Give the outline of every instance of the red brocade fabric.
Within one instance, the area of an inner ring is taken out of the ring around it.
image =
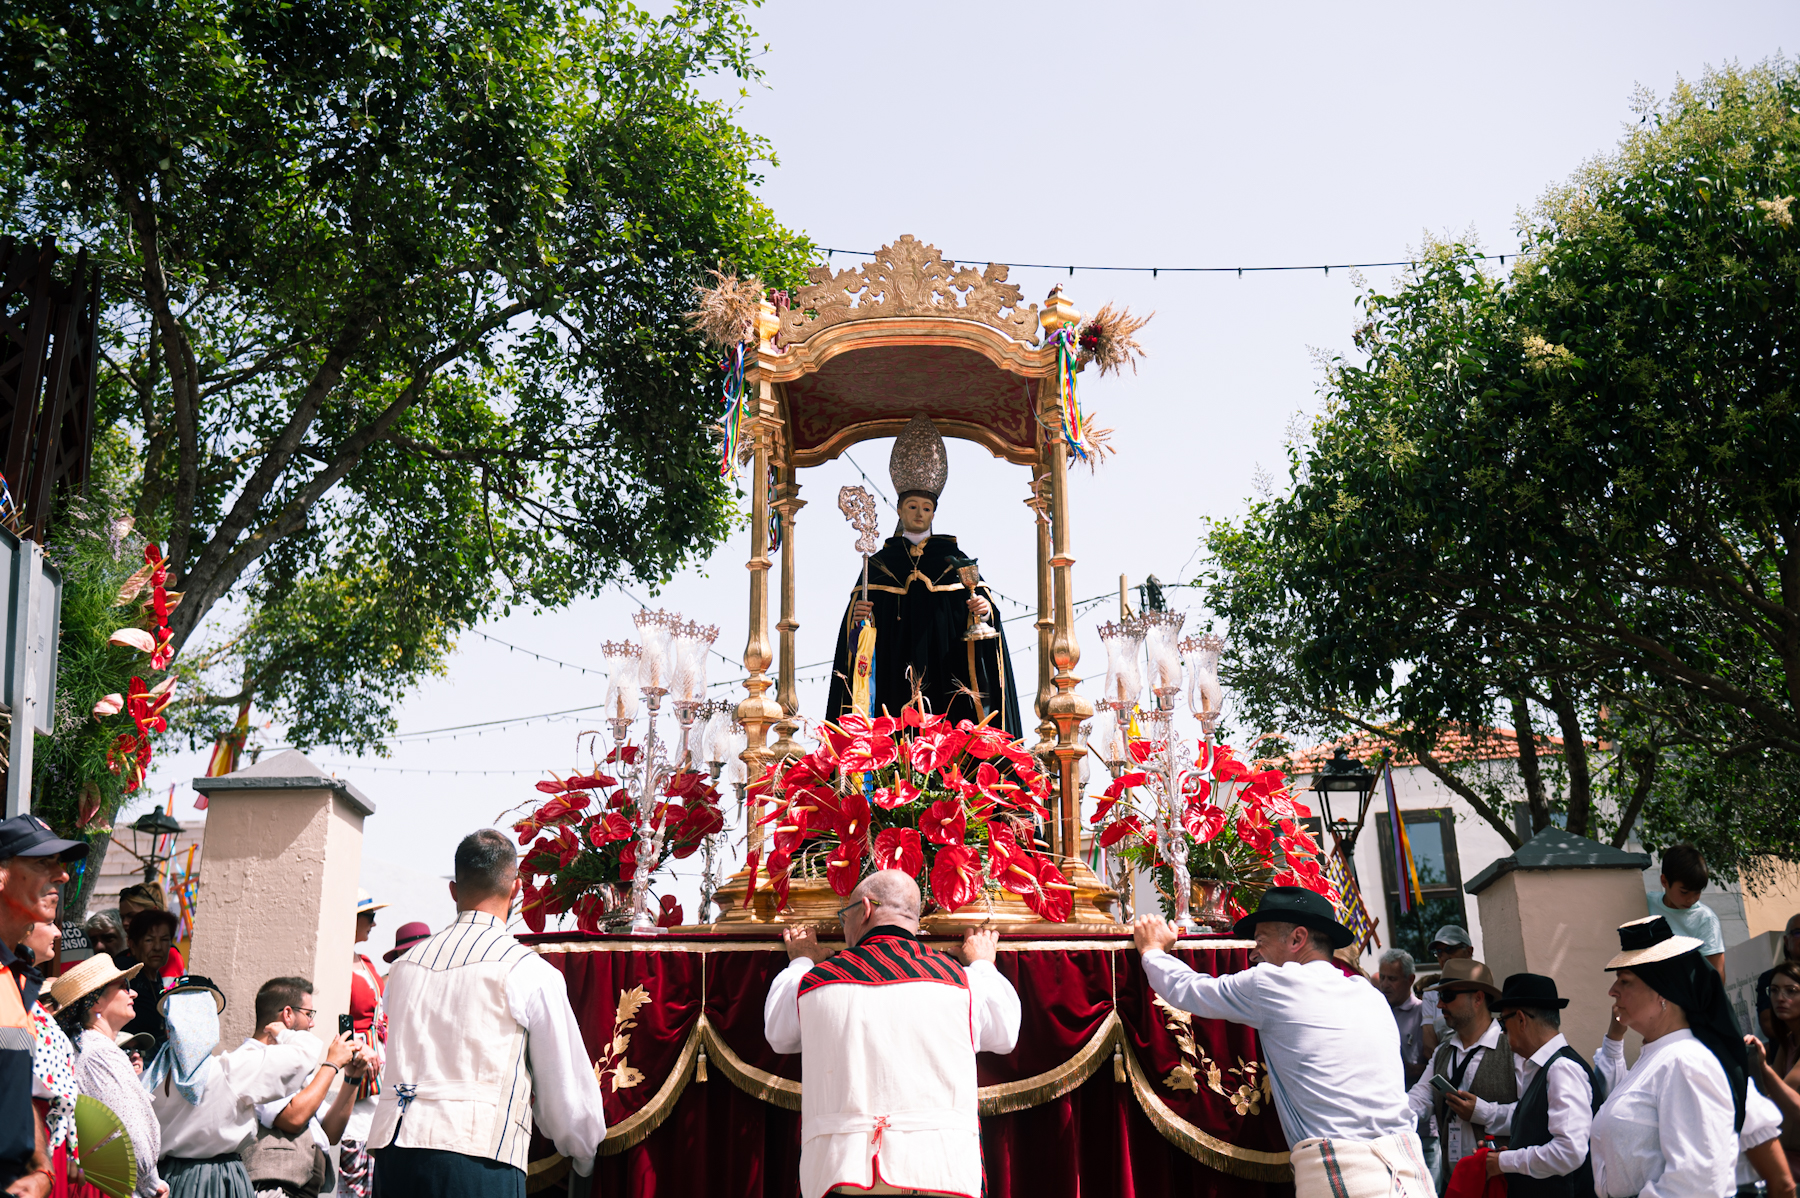
[[[1180,1016],[1157,1004],[1129,942],[1118,937],[1062,938],[1040,949],[1021,936],[1003,939],[996,966],[1020,992],[1023,1018],[1017,1049],[1008,1055],[978,1054],[980,1085],[1037,1090],[1102,1033],[1116,1009],[1130,1053],[1157,1099],[1229,1153],[1285,1153],[1285,1142],[1260,1080],[1261,1052],[1254,1032],[1240,1025]],[[590,1057],[601,1074],[608,1126],[616,1132],[655,1099],[683,1057],[703,1007],[713,1036],[747,1068],[793,1082],[801,1080],[800,1056],[773,1053],[763,1036],[763,1003],[771,978],[788,964],[779,941],[698,934],[661,937],[653,948],[624,938],[548,934],[523,937],[564,973]],[[1248,1166],[1228,1173],[1203,1162],[1159,1131],[1127,1081],[1115,1081],[1113,1049],[1107,1045],[1087,1078],[1056,1098],[1019,1094],[1008,1105],[1035,1104],[981,1118],[988,1195],[994,1198],[1075,1198],[1080,1194],[1288,1198],[1292,1184],[1258,1179]],[[706,1081],[689,1080],[654,1129],[626,1148],[611,1135],[597,1164],[595,1193],[614,1198],[797,1198],[800,1113],[751,1094],[729,1080],[713,1050]],[[1245,948],[1207,948],[1202,938],[1176,954],[1203,971],[1229,973],[1248,967]],[[555,1149],[539,1136],[532,1150],[535,1192],[560,1192],[560,1173],[545,1169]]]

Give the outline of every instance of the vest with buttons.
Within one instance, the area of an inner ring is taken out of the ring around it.
[[[1457,1088],[1469,1092],[1486,1101],[1502,1105],[1516,1102],[1518,1093],[1513,1054],[1505,1034],[1500,1034],[1495,1046],[1485,1051],[1471,1078],[1466,1076]],[[1452,1047],[1461,1048],[1460,1042],[1453,1038],[1439,1046],[1432,1064],[1432,1072],[1454,1081]],[[1436,1120],[1440,1144],[1448,1142],[1448,1120],[1453,1117],[1441,1095],[1434,1092]],[[1477,1138],[1485,1134],[1485,1126],[1472,1123]]]
[[[1509,1147],[1515,1149],[1549,1144],[1552,1138],[1548,1120],[1548,1076],[1551,1064],[1560,1058],[1574,1062],[1587,1077],[1591,1094],[1591,1111],[1598,1112],[1604,1093],[1587,1062],[1566,1044],[1540,1068],[1519,1099],[1512,1117]],[[1594,1193],[1591,1159],[1584,1157],[1582,1164],[1571,1174],[1541,1179],[1515,1173],[1506,1173],[1508,1198],[1585,1198]]]
[[[527,1058],[527,1031],[511,1015],[504,988],[511,971],[531,956],[493,915],[463,911],[456,922],[398,958],[387,980],[385,999],[389,1027],[382,1091],[367,1142],[371,1150],[392,1146],[447,1150],[525,1169],[532,1130],[532,1081]]]

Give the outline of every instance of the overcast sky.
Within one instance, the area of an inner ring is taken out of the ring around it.
[[[1638,85],[1662,93],[1711,64],[1756,62],[1800,43],[1800,8],[1791,3],[1414,5],[988,4],[918,2],[898,7],[787,1],[756,12],[766,78],[742,103],[742,123],[771,139],[779,158],[762,191],[782,221],[841,251],[869,251],[910,232],[958,260],[1145,267],[1310,265],[1401,261],[1428,236],[1473,237],[1491,253],[1515,250],[1515,213],[1621,136]],[[1357,313],[1352,271],[1184,275],[1015,268],[1010,278],[1035,302],[1056,282],[1087,313],[1108,300],[1157,315],[1141,336],[1150,353],[1136,377],[1080,380],[1082,405],[1113,429],[1118,457],[1071,486],[1076,597],[1116,593],[1119,576],[1191,579],[1205,520],[1237,518],[1261,471],[1285,479],[1285,441],[1296,414],[1315,410],[1316,350],[1346,350]],[[591,713],[401,744],[384,760],[315,747],[311,759],[357,784],[378,806],[366,829],[363,884],[392,903],[373,939],[384,950],[399,922],[452,918],[443,885],[456,839],[529,798],[544,771],[576,768],[575,735],[600,724]],[[639,598],[719,626],[722,653],[738,660],[746,635],[745,534],[653,596],[643,586],[485,625],[485,634],[547,657],[598,669],[600,641],[628,636]],[[604,683],[469,634],[442,679],[424,686],[398,712],[408,733],[598,705]],[[858,564],[835,494],[863,471],[891,498],[883,440],[801,475],[798,660],[824,662]],[[1035,597],[1026,472],[956,440],[936,530],[956,534],[1000,592],[1029,604]],[[162,753],[152,774],[157,794],[192,819],[190,780],[204,769],[204,754]],[[1114,601],[1092,605],[1080,624],[1084,675],[1105,664],[1093,626],[1118,612]],[[1029,618],[1008,625],[1018,675],[1036,680]],[[824,701],[824,668],[803,672],[802,704],[814,716]],[[675,887],[692,917],[694,858]],[[1200,615],[1194,592],[1176,590],[1173,605]],[[742,674],[714,658],[715,681]],[[1363,272],[1384,285],[1395,269]]]

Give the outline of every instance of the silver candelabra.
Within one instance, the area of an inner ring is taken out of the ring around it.
[[[627,793],[636,796],[636,868],[632,877],[630,932],[648,936],[662,931],[648,907],[648,882],[662,851],[667,829],[656,825],[655,811],[671,779],[691,766],[691,734],[705,701],[707,655],[718,628],[697,624],[674,612],[642,610],[634,616],[640,642],[606,642],[602,649],[609,666],[607,712],[613,743]],[[659,718],[664,697],[670,697],[680,736],[673,744],[665,744],[659,733]],[[640,698],[647,718],[635,761],[626,761]]]

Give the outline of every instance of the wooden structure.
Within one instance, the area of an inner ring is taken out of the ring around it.
[[[85,493],[94,429],[93,409],[98,355],[96,340],[99,306],[98,268],[89,269],[85,249],[77,256],[69,283],[59,283],[53,274],[59,252],[48,237],[33,254],[10,238],[0,238],[0,456],[0,474],[4,475],[12,503],[0,512],[0,519],[24,537],[43,542],[56,492]]]
[[[1067,446],[1061,436],[1056,351],[1041,333],[1076,324],[1082,315],[1057,292],[1043,307],[1022,304],[1020,290],[995,263],[980,271],[945,261],[937,250],[907,234],[855,270],[815,269],[784,311],[764,302],[755,350],[746,347],[744,457],[750,469],[752,504],[748,637],[743,656],[748,694],[735,711],[747,734],[746,768],[754,779],[769,765],[805,753],[792,737],[799,726],[795,676],[795,519],[802,506],[797,470],[829,461],[859,441],[897,435],[916,414],[926,414],[942,434],[976,441],[998,457],[1029,470],[1037,539],[1038,755],[1054,763],[1058,780],[1050,850],[1064,859],[1078,888],[1077,920],[1112,922],[1093,906],[1092,894],[1107,892],[1080,861],[1080,725],[1094,714],[1091,702],[1075,692],[1080,648],[1073,628]],[[779,520],[780,613],[771,625],[769,590],[771,507]],[[747,878],[742,872],[721,890],[722,900],[742,896]],[[760,847],[761,830],[751,809],[750,848]]]

